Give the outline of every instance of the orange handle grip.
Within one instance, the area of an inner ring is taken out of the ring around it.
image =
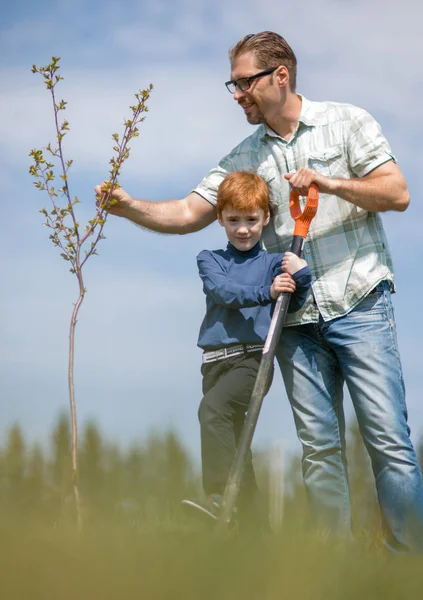
[[[309,186],[307,201],[303,211],[301,209],[299,198],[299,194],[291,190],[289,205],[291,216],[295,221],[294,236],[299,236],[306,238],[311,222],[317,212],[319,195],[319,187],[314,183]]]

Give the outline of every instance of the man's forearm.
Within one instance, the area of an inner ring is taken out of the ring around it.
[[[393,210],[398,211],[404,211],[408,206],[410,198],[405,180],[398,166],[391,161],[387,161],[363,177],[350,179],[332,178],[307,168],[302,168],[295,172],[286,174],[285,177],[296,192],[301,195],[307,195],[310,186],[313,182],[319,186],[320,192],[337,196],[367,211],[374,212]]]
[[[392,177],[388,175],[383,175],[375,178],[339,179],[332,179],[330,186],[330,193],[335,195],[365,210],[373,212],[382,212],[390,210],[401,211],[405,211],[409,203],[409,194],[406,185],[400,181],[393,181]]]
[[[128,195],[121,187],[113,192],[112,200],[108,202],[107,209],[113,215],[125,218],[140,226],[160,233],[177,234],[185,234],[200,230],[212,223],[216,217],[216,212],[213,206],[199,194],[192,193],[184,199],[178,200],[157,201],[137,200]],[[101,186],[96,186],[96,191],[98,195],[102,193]]]
[[[154,201],[150,201],[138,199],[133,199],[130,205],[126,206],[116,214],[125,218],[140,226],[160,233],[177,234],[188,233],[189,217],[185,204],[183,200]]]

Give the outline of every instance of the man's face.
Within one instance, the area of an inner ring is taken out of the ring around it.
[[[218,219],[220,224],[224,227],[228,239],[234,247],[241,251],[247,251],[254,247],[260,239],[262,232],[264,226],[268,224],[271,215],[266,215],[262,209],[258,209],[251,211],[240,211],[230,207],[223,209],[221,217]]]
[[[269,74],[253,80],[247,91],[241,91],[237,86],[234,94],[234,98],[243,109],[249,123],[255,125],[268,121],[276,107],[280,105],[280,95],[279,88],[276,86],[274,74]],[[241,78],[252,76],[264,70],[256,65],[254,57],[252,53],[248,53],[239,56],[232,64],[231,75],[231,80],[235,81]]]

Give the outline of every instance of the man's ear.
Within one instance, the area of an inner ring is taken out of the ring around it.
[[[280,65],[276,71],[277,83],[278,81],[279,87],[284,87],[289,86],[289,73],[287,67],[283,65]]]

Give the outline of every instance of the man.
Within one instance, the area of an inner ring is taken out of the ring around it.
[[[121,189],[115,191],[116,204],[109,211],[155,231],[182,234],[202,229],[216,218],[215,205],[218,186],[228,173],[239,170],[253,170],[263,177],[271,190],[272,219],[263,232],[263,246],[271,252],[287,251],[293,231],[288,206],[290,186],[300,194],[305,195],[312,182],[320,187],[320,206],[304,248],[304,254],[313,274],[313,292],[301,310],[288,317],[277,356],[294,416],[297,432],[303,448],[303,474],[312,512],[322,525],[336,531],[349,530],[351,516],[345,453],[345,427],[342,403],[343,383],[347,384],[355,409],[363,438],[370,455],[389,548],[399,551],[423,551],[423,479],[409,435],[403,380],[390,295],[393,290],[393,273],[389,249],[378,212],[390,210],[404,211],[410,202],[407,186],[379,126],[367,112],[352,105],[310,102],[296,92],[296,57],[287,42],[275,32],[264,32],[244,37],[230,52],[231,79],[226,85],[244,112],[250,124],[261,126],[213,168],[196,189],[184,199],[155,203],[133,199]]]

